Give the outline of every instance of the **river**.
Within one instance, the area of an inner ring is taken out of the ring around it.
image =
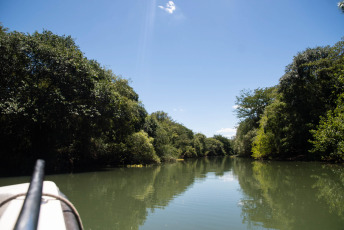
[[[168,164],[138,168],[115,168],[97,172],[70,174],[52,175],[46,176],[46,180],[53,180],[75,205],[80,214],[86,229],[145,229],[149,230],[160,229],[298,229],[332,229],[344,229],[344,167],[340,165],[330,165],[317,162],[261,162],[244,159],[228,158],[212,158],[194,159]],[[28,182],[29,177],[14,177],[10,178],[0,178],[0,186],[18,183]]]

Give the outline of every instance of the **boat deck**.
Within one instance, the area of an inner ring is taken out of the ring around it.
[[[66,226],[64,218],[64,213],[60,201],[54,198],[42,195],[42,198],[39,217],[38,225],[38,229],[47,229],[66,230]],[[0,207],[0,230],[13,230],[24,202],[25,196],[21,196],[12,200]],[[12,196],[19,194],[28,192],[29,183],[0,187],[0,203]],[[52,194],[58,196],[60,195],[59,189],[54,182],[48,181],[43,181],[43,193]]]

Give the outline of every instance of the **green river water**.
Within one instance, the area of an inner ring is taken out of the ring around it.
[[[171,164],[138,168],[116,168],[98,172],[55,175],[46,176],[46,180],[54,181],[62,192],[66,194],[78,210],[82,218],[85,229],[150,229],[252,229],[315,229],[328,230],[344,229],[344,167],[340,165],[330,165],[317,162],[261,162],[229,157],[225,158],[208,158],[188,160]],[[14,177],[12,178],[0,178],[0,186],[28,182],[28,177]]]

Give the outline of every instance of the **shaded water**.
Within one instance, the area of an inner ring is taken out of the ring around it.
[[[53,180],[76,206],[81,216],[86,229],[240,229],[344,229],[344,167],[339,165],[327,165],[311,162],[256,162],[244,159],[217,158],[191,160],[158,166],[139,168],[117,168],[101,172],[55,175],[47,176],[46,180]],[[30,178],[23,177],[19,178],[0,178],[0,186],[18,183],[27,182]]]

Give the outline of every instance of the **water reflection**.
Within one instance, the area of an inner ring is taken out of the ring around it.
[[[312,187],[318,190],[317,195],[318,200],[324,200],[328,206],[330,212],[336,214],[344,220],[344,169],[342,165],[322,165],[322,173],[319,175],[312,175],[316,179],[316,183]]]
[[[76,206],[82,217],[86,229],[138,229],[145,221],[149,210],[152,212],[157,208],[164,208],[174,198],[182,194],[197,180],[204,180],[208,172],[215,172],[216,175],[223,176],[225,172],[230,170],[231,164],[230,158],[217,158],[213,159],[201,159],[158,166],[143,168],[119,168],[104,172],[89,173],[70,175],[49,176],[47,179],[55,181],[63,192],[66,193]]]
[[[246,223],[249,229],[253,229],[257,226],[261,226],[269,229],[342,229],[344,225],[342,217],[343,211],[343,199],[344,191],[343,187],[344,177],[342,166],[332,168],[319,163],[299,162],[252,162],[241,159],[235,159],[233,166],[233,172],[237,175],[244,197],[239,203],[242,209],[242,218],[244,223]],[[332,211],[336,211],[335,215]]]
[[[168,221],[170,229],[288,229],[343,229],[344,223],[344,169],[342,165],[329,165],[313,162],[262,162],[236,158],[204,158],[144,168],[117,168],[102,172],[47,176],[46,180],[53,180],[75,205],[80,213],[86,229],[162,229]],[[28,182],[28,178],[0,178],[0,185]],[[160,222],[153,218],[157,216],[162,219]],[[159,214],[153,217],[152,213]]]

